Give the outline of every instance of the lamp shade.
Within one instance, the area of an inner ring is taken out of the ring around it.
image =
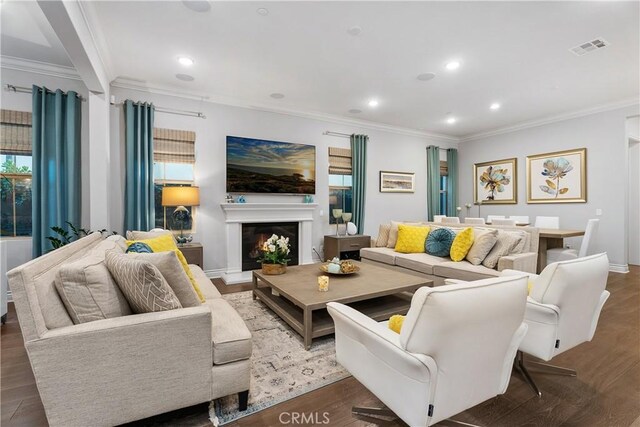
[[[165,186],[162,190],[162,206],[199,206],[199,187],[193,186]]]

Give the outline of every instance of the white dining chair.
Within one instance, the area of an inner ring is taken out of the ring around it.
[[[467,217],[464,221],[465,224],[476,225],[483,225],[486,223],[485,222],[484,218],[476,218]]]
[[[496,218],[491,221],[491,225],[513,226],[516,226],[516,220],[514,219],[504,219]]]
[[[515,220],[517,224],[528,224],[530,223],[530,219],[529,216],[514,216],[510,215],[509,218],[509,219],[513,219]]]
[[[434,223],[441,223],[444,217],[445,219],[446,217],[446,215],[434,215],[433,220]]]
[[[592,245],[598,229],[600,219],[590,219],[587,224],[584,237],[583,238],[579,250],[563,248],[555,248],[547,250],[547,265],[551,264],[555,262],[570,260],[585,257],[590,254],[589,250]]]
[[[500,215],[488,215],[487,218],[487,223],[492,223],[494,219],[506,219],[506,216]]]
[[[460,222],[460,221],[459,217],[444,217],[441,222],[445,224],[459,224]]]
[[[560,218],[557,216],[536,216],[535,222],[534,226],[538,228],[553,229],[560,229]]]

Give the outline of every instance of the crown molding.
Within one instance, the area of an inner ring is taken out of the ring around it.
[[[484,132],[464,136],[459,139],[459,142],[465,142],[484,138],[513,132],[530,128],[542,126],[554,123],[573,119],[599,113],[618,109],[635,105],[640,105],[640,98],[631,98],[616,102],[604,104],[598,106],[557,115],[535,120],[522,122],[512,125]]]
[[[82,80],[75,68],[36,61],[2,55],[0,58],[0,67],[2,68],[56,77],[74,80]]]
[[[257,104],[243,99],[216,95],[205,96],[176,89],[172,87],[149,84],[145,81],[119,77],[110,84],[114,87],[170,96],[207,102],[236,107],[317,120],[332,123],[379,130],[402,135],[426,138],[433,140],[457,144],[460,139],[454,136],[423,131],[371,121],[354,119],[335,115],[312,111],[296,110],[273,106],[265,104]]]
[[[78,1],[77,3],[79,8],[80,14],[88,31],[92,43],[99,60],[104,70],[108,80],[111,80],[113,75],[112,72],[113,68],[108,54],[109,52],[108,45],[98,19],[96,19],[96,12],[92,3],[88,2]]]

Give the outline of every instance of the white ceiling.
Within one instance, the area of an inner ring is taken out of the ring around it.
[[[233,99],[243,103],[342,116],[456,136],[474,134],[522,122],[585,109],[639,97],[639,2],[234,2],[212,2],[209,12],[198,13],[186,8],[182,2],[84,2],[96,33],[106,41],[112,76],[145,81],[149,85],[164,86],[217,99]],[[15,25],[11,33],[5,33],[5,1],[2,7],[2,53],[36,59],[65,65],[66,56],[39,49],[43,41],[22,25]],[[599,37],[606,39],[612,46],[578,57],[567,49]],[[175,61],[179,55],[189,55],[196,63],[187,69]],[[454,58],[463,63],[456,72],[447,71],[443,66]],[[418,81],[418,73],[435,72],[437,77],[429,82]],[[174,76],[182,72],[196,77],[192,82],[181,82]],[[355,25],[363,29],[355,38],[346,31]],[[381,102],[375,110],[366,106],[371,97]],[[448,112],[458,120],[453,126],[445,122]],[[489,111],[492,101],[503,104],[499,111]],[[268,8],[268,16],[258,15],[257,8]],[[271,99],[271,93],[284,93],[284,99]],[[350,109],[362,110],[361,114],[349,114]]]
[[[50,26],[43,13],[35,1],[15,1],[3,0],[0,7],[0,25],[1,29],[0,50],[3,56],[8,56],[67,67],[73,67],[64,48]]]

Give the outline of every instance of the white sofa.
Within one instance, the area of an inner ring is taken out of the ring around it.
[[[452,225],[445,226],[455,230],[461,230],[468,227],[476,229],[498,229],[508,231],[521,231],[526,233],[525,245],[521,253],[501,257],[495,270],[481,265],[473,265],[467,261],[454,262],[448,257],[439,257],[423,253],[405,254],[397,252],[392,248],[382,247],[376,247],[376,239],[372,239],[372,247],[360,249],[361,260],[366,263],[371,263],[433,280],[436,287],[444,284],[444,280],[448,278],[469,281],[485,279],[499,276],[501,271],[507,269],[517,270],[532,273],[536,272],[539,238],[539,230],[534,227],[521,227],[474,225],[467,224],[459,225]],[[432,227],[443,227],[442,223],[423,223]]]
[[[62,264],[79,259],[105,240],[99,233],[95,233],[9,271],[8,278],[26,348],[49,424],[53,426],[110,426],[124,423],[208,401],[239,392],[241,404],[246,401],[250,378],[251,334],[237,312],[227,303],[201,269],[194,265],[190,267],[207,301],[200,306],[153,313],[135,314],[74,325],[53,284],[57,271]]]

